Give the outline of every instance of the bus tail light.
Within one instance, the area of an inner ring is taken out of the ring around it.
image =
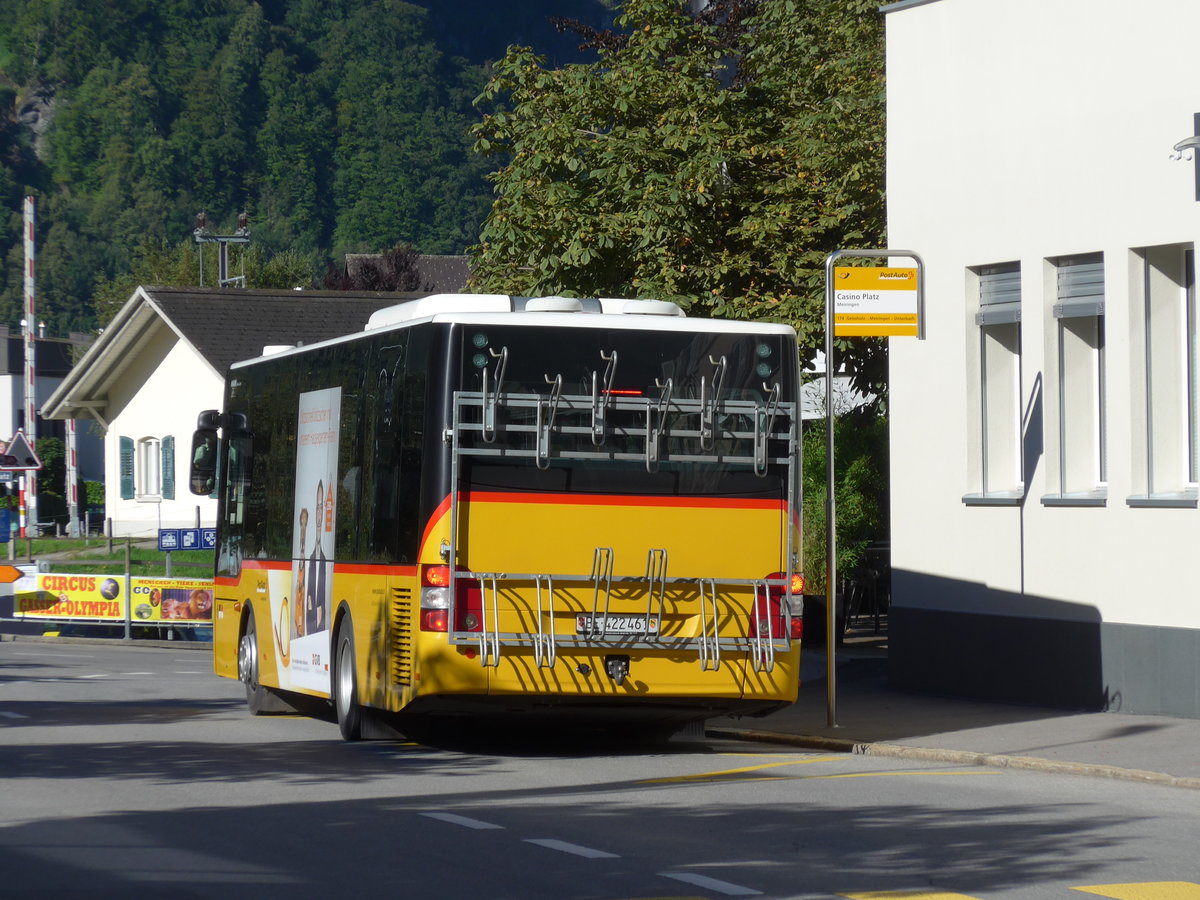
[[[449,566],[441,565],[422,566],[421,574],[420,631],[446,633],[449,629],[450,604],[452,575]],[[455,631],[480,631],[482,627],[482,593],[478,581],[458,578]]]
[[[768,576],[768,581],[777,583],[768,584],[765,597],[761,594],[756,596],[755,607],[751,616],[749,637],[772,638],[788,636],[791,640],[801,640],[803,633],[803,595],[805,584],[803,576],[797,573],[793,574],[785,590],[788,576],[781,572]],[[790,632],[787,626],[790,620]]]

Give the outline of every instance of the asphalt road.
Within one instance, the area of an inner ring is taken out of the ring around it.
[[[998,898],[1105,896],[1162,900],[1200,897],[1200,805],[1192,791],[1056,775],[789,750],[737,741],[702,740],[652,747],[524,739],[520,731],[453,748],[398,742],[342,743],[332,722],[293,717],[251,717],[245,712],[240,685],[209,674],[207,653],[197,649],[0,642],[0,898],[290,898],[314,896],[480,898],[826,897],[912,890],[920,896]]]

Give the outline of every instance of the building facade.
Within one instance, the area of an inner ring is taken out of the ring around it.
[[[116,537],[154,538],[160,528],[211,526],[216,520],[216,498],[192,495],[188,482],[190,443],[200,411],[221,408],[227,369],[231,363],[261,355],[266,347],[314,343],[362,329],[375,310],[423,295],[418,294],[149,287],[139,287],[48,400],[43,414],[52,419],[72,418],[93,422],[103,431],[105,452],[105,514]]]
[[[927,267],[927,339],[891,341],[893,591],[890,621],[892,678],[901,685],[983,698],[1074,708],[1200,716],[1200,507],[1200,384],[1194,254],[1200,235],[1200,150],[1186,146],[1200,131],[1200,85],[1193,68],[1200,4],[1171,0],[1100,4],[1078,0],[903,0],[883,7],[887,29],[889,245],[921,253]]]

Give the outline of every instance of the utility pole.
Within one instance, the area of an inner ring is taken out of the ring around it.
[[[194,241],[199,245],[200,270],[199,274],[200,286],[204,285],[203,250],[203,243],[218,243],[218,287],[223,288],[229,286],[246,287],[244,250],[242,256],[242,274],[230,277],[228,267],[228,244],[247,244],[251,241],[247,213],[243,212],[238,216],[238,228],[233,234],[227,235],[214,234],[208,230],[206,213],[202,211],[196,215],[193,235]]]
[[[25,415],[24,432],[31,447],[36,447],[37,429],[36,421],[35,312],[35,197],[26,195],[24,202],[24,223],[25,227],[24,244],[26,266],[24,278],[25,309],[24,332],[24,411]],[[22,477],[27,522],[36,528],[37,522],[37,471],[29,470]],[[22,537],[27,536],[26,530],[22,530]]]

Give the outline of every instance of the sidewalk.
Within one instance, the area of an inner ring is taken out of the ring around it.
[[[722,718],[708,721],[707,734],[753,738],[810,748],[892,757],[941,761],[953,764],[1021,768],[1122,779],[1200,789],[1200,719],[1108,713],[1077,713],[1053,709],[980,702],[906,692],[890,687],[887,677],[886,637],[851,637],[837,651],[835,727],[829,726],[825,648],[805,649],[802,654],[801,687],[795,704],[762,718]]]

